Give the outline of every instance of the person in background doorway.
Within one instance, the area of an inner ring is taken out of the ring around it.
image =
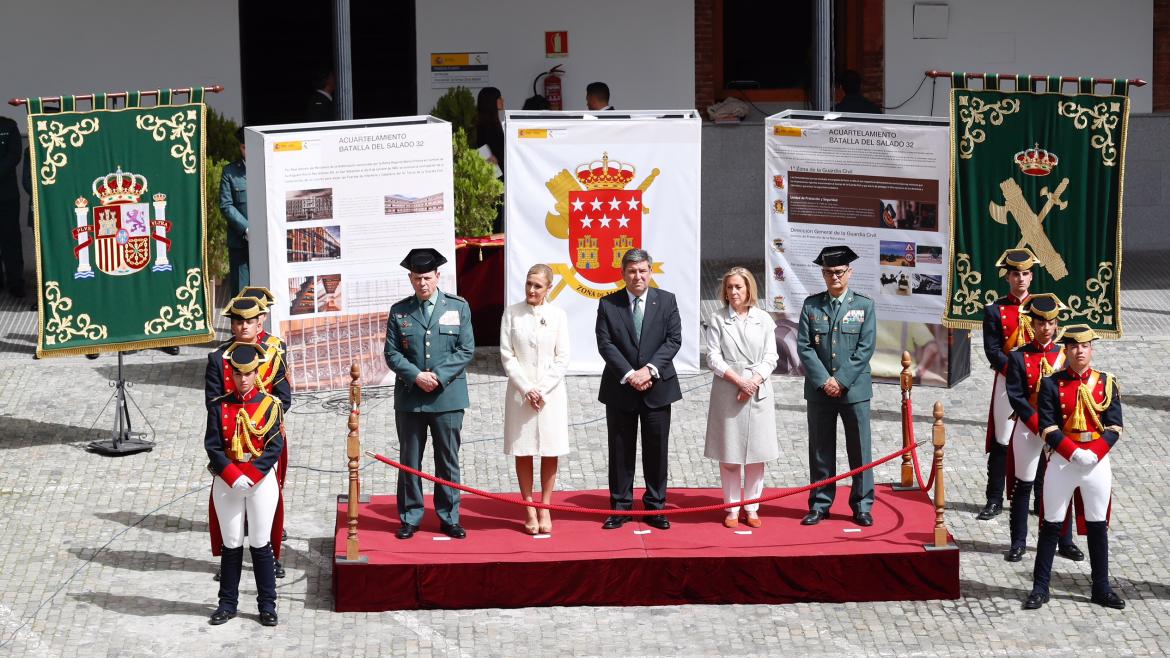
[[[19,221],[20,213],[20,197],[17,174],[17,168],[22,158],[22,138],[16,122],[10,118],[0,116],[0,265],[4,271],[0,281],[6,288],[10,295],[17,298],[25,298],[24,262],[22,247],[22,239]]]
[[[227,245],[229,253],[229,273],[228,288],[232,294],[250,285],[247,204],[246,151],[244,140],[244,128],[239,128],[236,134],[240,147],[240,158],[226,166],[223,171],[220,186],[220,208],[227,221]]]
[[[842,99],[832,108],[836,112],[882,114],[882,108],[865,97],[861,92],[862,80],[860,74],[853,70],[846,70],[840,76],[837,81],[844,93]]]
[[[587,85],[586,92],[586,101],[587,109],[591,111],[603,111],[614,110],[614,108],[610,103],[610,91],[608,85],[603,82],[593,82]]]
[[[476,137],[473,148],[479,149],[486,146],[491,152],[484,158],[499,167],[501,180],[505,179],[505,157],[504,134],[499,114],[504,108],[504,100],[499,89],[492,87],[486,87],[480,90],[477,99]],[[497,207],[497,217],[492,229],[493,233],[503,232],[504,208],[501,202]]]
[[[313,122],[332,121],[336,119],[336,111],[334,97],[336,87],[336,77],[334,71],[322,68],[315,73],[312,80],[315,90],[310,97],[305,112],[305,122]]]

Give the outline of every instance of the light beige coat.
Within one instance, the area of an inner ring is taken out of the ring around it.
[[[564,379],[569,360],[569,332],[567,316],[562,309],[546,304],[534,307],[524,301],[506,307],[501,323],[500,350],[503,367],[508,378],[504,414],[504,453],[516,456],[558,456],[569,453],[567,392]],[[541,392],[545,403],[540,411],[533,409],[523,397],[534,388]]]
[[[745,318],[740,318],[727,307],[710,315],[705,335],[708,352],[708,364],[714,374],[710,398],[704,455],[722,463],[747,464],[771,461],[779,456],[772,385],[770,376],[778,361],[775,337],[775,323],[767,313],[758,307],[751,307]],[[722,376],[729,370],[741,375],[750,369],[764,379],[755,395],[744,403],[737,400],[738,388]]]

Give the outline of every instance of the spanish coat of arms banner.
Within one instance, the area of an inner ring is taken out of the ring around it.
[[[59,110],[49,111],[40,98],[29,100],[28,134],[37,255],[39,318],[37,354],[47,356],[116,351],[207,342],[213,335],[205,280],[204,211],[205,108],[200,88],[193,91],[188,103],[176,103],[170,90],[159,91],[157,105],[140,107],[141,93],[129,92],[125,108],[108,109],[105,95],[96,94],[90,111],[78,111],[74,97],[62,98]]]
[[[1041,263],[1033,269],[1032,293],[1055,293],[1068,308],[1060,317],[1061,323],[1087,323],[1104,336],[1116,337],[1121,335],[1120,301],[1122,206],[1126,136],[1129,106],[1124,80],[1113,86],[1109,94],[1096,94],[1091,80],[1082,79],[1076,91],[1063,92],[1058,78],[1019,77],[1019,91],[998,90],[999,80],[990,75],[986,89],[967,89],[963,75],[956,75],[951,96],[951,216],[950,277],[944,323],[951,327],[980,328],[984,306],[1008,292],[995,263],[1003,251],[1027,246]],[[1032,90],[1047,81],[1049,92]]]
[[[525,277],[530,266],[541,263],[551,266],[555,277],[547,301],[564,309],[570,319],[570,374],[600,373],[604,364],[597,350],[594,330],[599,298],[623,288],[621,257],[632,248],[646,249],[652,259],[652,284],[676,294],[682,325],[682,346],[674,361],[678,372],[699,372],[700,178],[701,120],[693,110],[664,112],[643,111],[614,113],[508,112],[505,128],[508,171],[506,198],[506,304],[523,302]]]

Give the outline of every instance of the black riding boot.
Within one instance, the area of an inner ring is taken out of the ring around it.
[[[1021,548],[1026,546],[1028,526],[1028,513],[1033,483],[1015,479],[1010,511],[1010,536],[1012,549]]]
[[[1047,595],[1049,590],[1051,571],[1062,523],[1057,522],[1041,521],[1033,577],[1033,585],[1032,592]]]
[[[274,572],[274,558],[271,543],[261,547],[250,547],[253,569],[258,593],[257,601],[261,624],[275,626],[277,621],[276,608],[276,580]]]
[[[210,623],[214,625],[221,624],[236,616],[239,597],[239,583],[242,571],[243,553],[243,546],[234,548],[222,548],[221,555],[219,598],[218,607],[211,617]]]
[[[1108,562],[1109,554],[1107,521],[1099,522],[1087,522],[1087,534],[1089,559],[1091,568],[1092,588],[1092,601],[1101,605],[1117,609],[1125,608],[1125,602],[1114,593],[1109,583]]]
[[[993,442],[987,458],[987,464],[988,480],[986,490],[986,504],[977,517],[980,520],[989,520],[1002,512],[1002,507],[1006,476],[1006,461],[1009,447]]]

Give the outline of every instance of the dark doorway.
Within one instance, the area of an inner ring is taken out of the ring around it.
[[[239,4],[243,109],[245,125],[267,125],[303,121],[308,100],[315,88],[313,82],[315,72],[332,68],[334,27],[332,1],[303,3],[290,11],[287,4],[240,0]],[[413,0],[395,0],[384,2],[351,2],[351,65],[355,118],[372,118],[415,114],[416,105],[415,68],[415,13]]]

